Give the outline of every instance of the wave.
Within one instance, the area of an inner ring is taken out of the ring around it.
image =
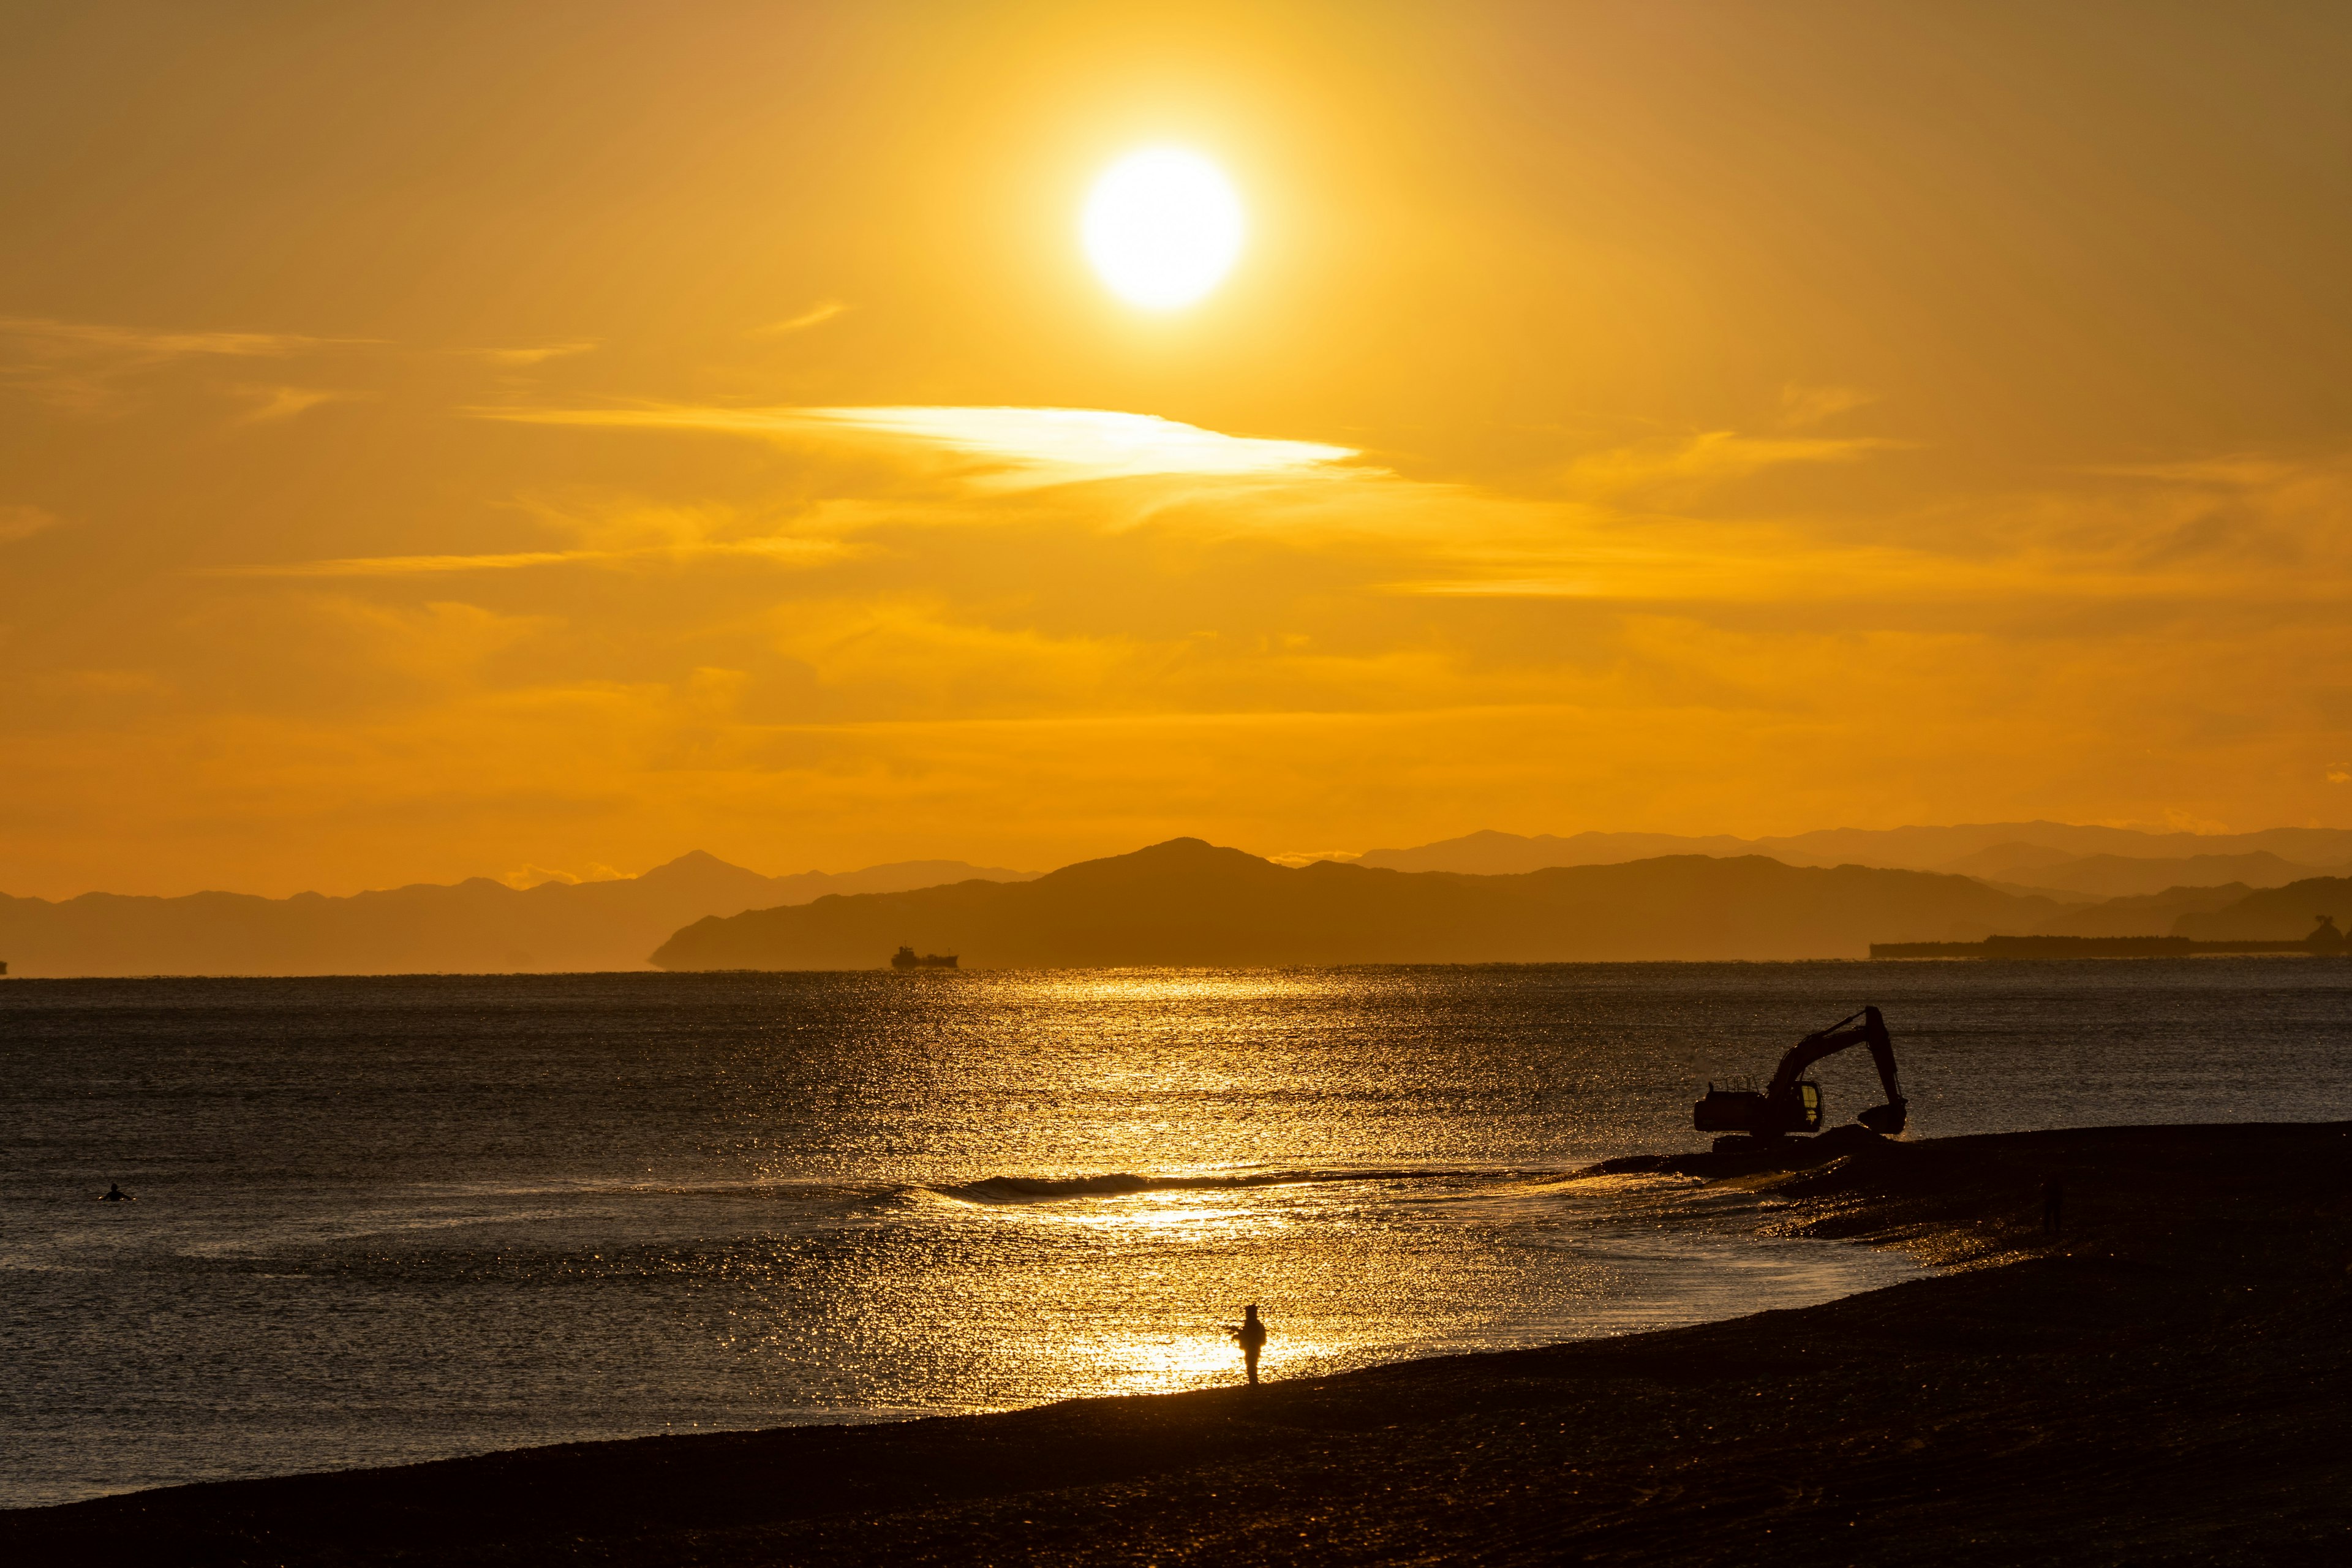
[[[1490,1171],[1409,1169],[1378,1170],[1325,1170],[1305,1169],[1240,1172],[1197,1175],[1150,1175],[1119,1173],[1057,1178],[998,1175],[960,1184],[928,1188],[940,1195],[973,1203],[997,1204],[1037,1202],[1160,1191],[1240,1189],[1309,1184],[1495,1179],[1517,1173]]]

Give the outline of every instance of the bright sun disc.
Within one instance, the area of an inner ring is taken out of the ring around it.
[[[1239,255],[1244,235],[1244,213],[1237,195],[1217,166],[1195,153],[1174,148],[1151,148],[1126,156],[1099,176],[1087,201],[1080,226],[1084,250],[1111,291],[1131,303],[1156,310],[1174,309],[1196,301],[1222,279]]]

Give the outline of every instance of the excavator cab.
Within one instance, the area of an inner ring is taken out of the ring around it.
[[[1697,1131],[1744,1134],[1765,1139],[1819,1131],[1823,1104],[1820,1085],[1812,1080],[1801,1080],[1793,1085],[1793,1094],[1777,1100],[1761,1091],[1719,1089],[1710,1083],[1706,1095],[1694,1107],[1694,1125]]]

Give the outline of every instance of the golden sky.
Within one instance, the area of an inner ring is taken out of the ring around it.
[[[1482,827],[1758,833],[2033,816],[2175,826],[2352,826],[2352,10],[2322,5],[1858,4],[640,5],[38,4],[6,8],[0,105],[0,891],[335,890],[540,867],[636,870],[697,846],[768,872],[939,856],[1040,868],[1187,832],[1269,854],[1409,844]],[[1181,146],[1222,168],[1247,214],[1239,261],[1197,304],[1154,312],[1106,289],[1077,239],[1090,184],[1125,153]]]

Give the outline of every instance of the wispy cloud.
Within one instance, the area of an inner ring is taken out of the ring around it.
[[[806,418],[850,429],[922,441],[980,458],[1074,479],[1183,475],[1234,477],[1299,473],[1356,458],[1354,449],[1319,443],[1233,436],[1153,416],[1109,411],[1065,408],[916,406],[813,408],[801,411]]]
[[[2013,498],[1972,498],[1959,520],[1927,506],[1860,528],[1847,519],[1749,512],[1732,479],[1773,469],[1857,464],[1908,444],[1886,438],[1712,432],[1586,454],[1550,497],[1508,495],[1396,474],[1339,445],[1233,435],[1153,416],[1091,409],[925,405],[756,407],[659,405],[621,408],[483,407],[480,417],[570,426],[711,433],[776,441],[868,443],[914,462],[912,484],[887,497],[837,498],[802,510],[794,531],[845,539],[877,530],[1070,527],[1098,535],[1148,527],[1206,548],[1230,542],[1317,552],[1358,591],[1386,598],[1761,605],[1779,602],[2207,604],[2261,589],[2315,605],[2352,596],[2343,574],[2317,568],[2352,554],[2339,528],[2322,527],[2352,488],[2341,463],[2223,463],[2095,478],[2091,484]],[[1084,481],[1118,481],[1116,489],[1079,488]],[[2290,561],[2314,569],[2282,575]]]
[[[226,331],[163,331],[43,318],[0,317],[0,382],[56,405],[86,413],[100,411],[121,402],[126,383],[187,362],[286,359],[338,349],[373,346],[373,340],[324,338],[299,334]],[[280,417],[281,411],[267,407],[254,417]],[[315,400],[327,400],[344,395],[326,393]]]
[[[2014,574],[2002,567],[1964,565],[1897,547],[1840,547],[1810,541],[1784,530],[1683,521],[1633,528],[1601,523],[1559,539],[1549,548],[1518,544],[1456,550],[1450,573],[1380,584],[1381,592],[1421,597],[1596,599],[1767,604],[1799,597],[1825,601],[1862,596],[1905,596],[1927,589],[1948,598],[2014,593]]]
[[[1881,452],[1906,448],[1910,443],[1879,437],[1760,437],[1723,430],[1699,434],[1672,443],[1625,447],[1585,455],[1571,465],[1567,478],[1572,490],[1586,496],[1615,498],[1662,487],[1683,487],[1743,478],[1779,466],[1854,462]]]
[[[0,542],[8,542],[21,540],[57,525],[59,521],[54,514],[41,508],[28,505],[0,505]]]
[[[837,299],[826,299],[817,302],[809,309],[793,317],[761,326],[752,330],[753,336],[781,336],[804,331],[825,323],[845,313],[854,307]]]
[[[1781,388],[1781,423],[1784,427],[1803,427],[1880,401],[1876,394],[1849,386],[1790,384]]]
[[[247,424],[287,419],[325,404],[362,400],[377,395],[372,392],[281,385],[274,386],[247,386],[237,389],[243,394],[257,400],[257,405],[243,417]]]
[[[495,364],[518,368],[535,365],[552,359],[588,353],[600,346],[596,340],[579,340],[536,346],[481,349],[462,351],[475,357]]]
[[[677,560],[728,556],[767,561],[784,565],[812,565],[845,557],[855,547],[833,539],[795,537],[723,542],[688,542],[625,549],[593,549],[471,554],[457,553],[342,558],[299,562],[218,566],[196,569],[196,576],[244,578],[343,578],[401,577],[460,573],[491,572],[573,564],[614,564],[660,559]]]
[[[247,578],[300,577],[333,578],[404,576],[460,572],[508,570],[604,558],[613,552],[551,551],[482,554],[443,554],[345,558],[289,563],[216,566],[197,569],[196,575]]]
[[[1103,410],[1021,407],[912,406],[737,408],[675,405],[636,408],[569,409],[482,407],[467,410],[477,417],[535,424],[695,431],[803,440],[826,435],[879,437],[947,451],[1017,483],[1046,484],[1160,476],[1232,477],[1299,475],[1340,464],[1359,455],[1351,448],[1320,443],[1233,436],[1153,416]]]
[[[24,342],[48,344],[61,350],[128,358],[151,363],[196,354],[239,358],[277,357],[332,346],[363,343],[373,340],[335,339],[294,334],[223,331],[164,331],[38,318],[0,317],[0,335]]]
[[[1647,510],[1586,503],[1580,510],[1530,503],[1507,510],[1496,498],[1465,495],[1455,503],[1456,541],[1432,540],[1418,563],[1430,569],[1380,583],[1382,592],[1429,597],[1674,600],[1756,604],[1871,601],[1979,605],[2053,602],[2210,605],[2240,601],[2320,606],[2352,600],[2352,538],[2341,522],[2352,510],[2352,461],[2333,458],[2299,460],[2250,458],[2098,472],[2020,493],[1925,500],[1909,512],[1873,518],[1867,531],[1802,515],[1755,517],[1654,505],[1695,499],[1663,488],[1639,491]],[[1701,455],[1701,467],[1725,446],[1716,442]]]

